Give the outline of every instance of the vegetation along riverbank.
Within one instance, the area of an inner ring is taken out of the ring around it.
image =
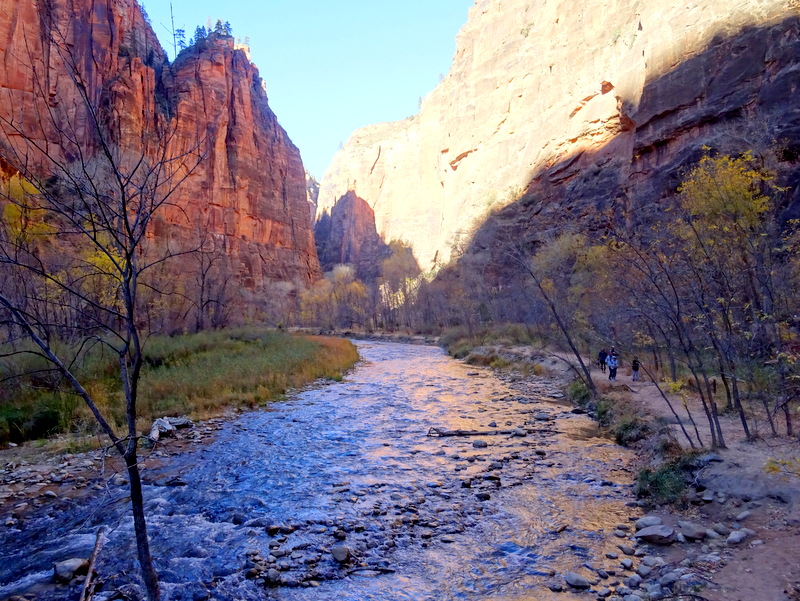
[[[271,329],[241,328],[170,337],[150,337],[145,345],[145,356],[140,387],[141,403],[136,429],[146,433],[154,419],[166,416],[187,416],[192,419],[206,419],[217,416],[229,407],[255,407],[279,398],[288,390],[320,378],[337,379],[359,359],[355,347],[347,340],[315,336],[295,335]],[[95,437],[97,426],[82,400],[78,398],[59,374],[47,368],[44,361],[35,355],[17,354],[0,366],[5,383],[0,393],[0,442],[18,444],[27,441],[36,446],[45,446],[47,437],[68,435],[59,444],[73,450],[100,443]],[[97,345],[89,349],[83,349],[69,360],[117,428],[123,427],[125,409],[119,379],[115,374],[116,358]],[[6,379],[13,374],[24,374],[16,378]]]
[[[782,601],[800,599],[800,567],[795,559],[800,553],[800,485],[796,473],[797,441],[792,437],[769,436],[768,420],[751,405],[747,406],[749,420],[762,435],[747,437],[736,411],[723,408],[718,418],[727,446],[710,448],[710,425],[702,420],[702,398],[683,381],[673,381],[654,372],[634,382],[629,359],[625,358],[614,382],[591,359],[583,357],[596,388],[594,395],[582,380],[574,356],[554,350],[521,327],[507,326],[481,332],[451,331],[440,339],[451,354],[471,364],[493,367],[501,377],[524,389],[528,381],[545,374],[559,379],[578,410],[590,413],[609,436],[637,451],[638,461],[634,503],[647,512],[646,520],[619,531],[621,556],[636,552],[629,542],[647,540],[661,548],[660,556],[675,570],[666,573],[662,565],[655,578],[650,565],[636,571],[644,580],[633,589],[653,592],[672,578],[694,574],[692,599],[715,601],[758,599]],[[647,539],[637,535],[650,525],[662,532]]]

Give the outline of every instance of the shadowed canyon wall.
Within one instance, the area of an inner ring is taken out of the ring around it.
[[[233,37],[214,34],[181,53],[171,65],[139,6],[132,0],[37,0],[0,0],[0,110],[5,121],[13,121],[28,139],[57,154],[58,132],[85,138],[88,152],[97,151],[92,147],[87,106],[69,75],[68,63],[72,60],[85,81],[90,104],[100,108],[117,147],[123,151],[140,148],[143,131],[158,119],[169,121],[173,133],[169,143],[173,156],[196,148],[203,157],[158,217],[153,231],[157,242],[165,240],[184,250],[201,244],[223,254],[238,286],[237,293],[256,298],[265,286],[279,282],[303,287],[321,276],[313,238],[304,171],[300,155],[271,110],[258,72],[242,50],[234,49]],[[191,269],[191,258],[186,258],[185,268]]]
[[[545,0],[477,0],[459,36],[452,68],[439,86],[424,99],[419,114],[403,121],[373,125],[356,131],[334,159],[322,180],[318,204],[318,217],[350,189],[374,209],[377,230],[384,239],[401,238],[409,241],[423,270],[461,251],[487,217],[508,206],[506,219],[530,235],[569,221],[585,221],[608,211],[635,216],[657,205],[657,200],[673,192],[684,167],[699,159],[704,143],[732,153],[773,144],[787,148],[779,168],[784,182],[796,187],[797,149],[800,142],[800,54],[797,3],[771,0],[674,2]]]
[[[380,275],[381,262],[389,256],[388,246],[382,241],[375,228],[375,219],[374,212],[367,202],[360,198],[350,190],[336,202],[330,210],[321,214],[315,226],[315,237],[317,241],[317,251],[323,270],[329,271],[338,264],[350,264],[354,266],[358,278],[364,280],[373,280]]]

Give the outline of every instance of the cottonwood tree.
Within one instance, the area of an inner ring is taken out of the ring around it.
[[[528,255],[519,246],[509,242],[506,246],[506,256],[517,265],[521,272],[529,276],[554,321],[558,331],[565,341],[580,368],[578,374],[590,390],[592,396],[596,396],[597,391],[588,366],[585,362],[578,346],[577,337],[579,330],[585,326],[583,306],[588,299],[591,289],[589,282],[600,280],[593,273],[596,268],[595,252],[585,237],[577,234],[565,233],[542,244],[533,256]]]
[[[757,388],[772,434],[776,434],[775,412],[784,411],[787,433],[792,431],[788,382],[792,379],[795,362],[790,352],[792,308],[797,301],[789,276],[796,259],[784,231],[780,229],[768,175],[755,167],[749,153],[736,158],[726,155],[704,158],[689,172],[662,221],[650,230],[616,233],[609,247],[617,263],[618,282],[632,311],[657,343],[661,343],[672,358],[683,364],[690,373],[709,424],[712,446],[725,446],[711,377],[720,376],[730,405],[737,411],[746,437],[756,436],[743,402],[745,385],[751,392]],[[756,375],[768,385],[756,385]]]
[[[175,203],[175,191],[203,159],[198,146],[177,143],[175,118],[154,107],[143,117],[141,134],[123,137],[105,96],[88,82],[83,63],[74,56],[70,36],[54,29],[46,43],[62,76],[70,77],[76,101],[48,102],[49,79],[32,69],[36,92],[44,95],[31,110],[13,90],[5,89],[2,101],[9,109],[0,120],[0,151],[3,173],[12,174],[3,187],[3,223],[0,232],[0,326],[5,337],[3,348],[8,352],[34,353],[48,361],[86,404],[102,430],[123,460],[128,476],[138,558],[149,600],[159,599],[159,585],[149,546],[138,457],[140,437],[136,427],[139,386],[147,327],[143,295],[149,271],[174,255],[168,247],[155,254],[147,244],[154,217],[166,209],[181,210]],[[76,359],[92,345],[99,345],[116,355],[122,398],[125,406],[124,423],[116,425],[79,378]]]

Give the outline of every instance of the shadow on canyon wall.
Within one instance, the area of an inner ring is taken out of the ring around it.
[[[496,285],[519,271],[508,262],[506,241],[513,240],[516,247],[532,251],[541,240],[567,228],[588,232],[602,232],[611,221],[629,229],[652,220],[664,206],[664,200],[675,193],[684,175],[708,152],[739,154],[750,150],[776,174],[776,183],[784,189],[778,200],[783,220],[800,217],[800,52],[800,17],[792,17],[770,26],[746,28],[732,37],[716,37],[704,52],[646,83],[637,107],[627,99],[619,99],[620,118],[605,125],[614,138],[600,148],[563,157],[533,175],[524,193],[513,203],[497,211],[478,227],[454,269],[487,274]]]
[[[323,271],[329,271],[339,264],[348,264],[353,266],[357,278],[363,281],[373,281],[382,275],[383,262],[399,252],[407,256],[406,260],[414,263],[403,268],[411,273],[420,271],[419,266],[411,253],[410,247],[400,241],[385,241],[377,231],[374,212],[367,202],[351,190],[337,200],[330,212],[324,211],[315,224],[314,231],[318,255]]]

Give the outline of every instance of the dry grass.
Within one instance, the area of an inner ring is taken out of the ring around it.
[[[146,362],[140,379],[137,428],[145,431],[154,418],[169,415],[187,415],[195,419],[203,419],[221,414],[227,407],[255,407],[279,398],[289,390],[321,378],[336,380],[359,359],[355,347],[347,340],[308,336],[297,336],[278,331],[252,328],[202,333],[177,337],[149,339],[145,348]],[[84,404],[58,380],[49,386],[33,385],[30,378],[22,377],[17,381],[16,394],[4,398],[0,410],[0,422],[5,421],[5,429],[0,431],[0,439],[24,440],[68,431],[83,436],[96,432],[96,423]],[[100,352],[83,357],[78,371],[85,386],[109,421],[120,430],[124,428],[124,404],[113,366],[113,358]]]

